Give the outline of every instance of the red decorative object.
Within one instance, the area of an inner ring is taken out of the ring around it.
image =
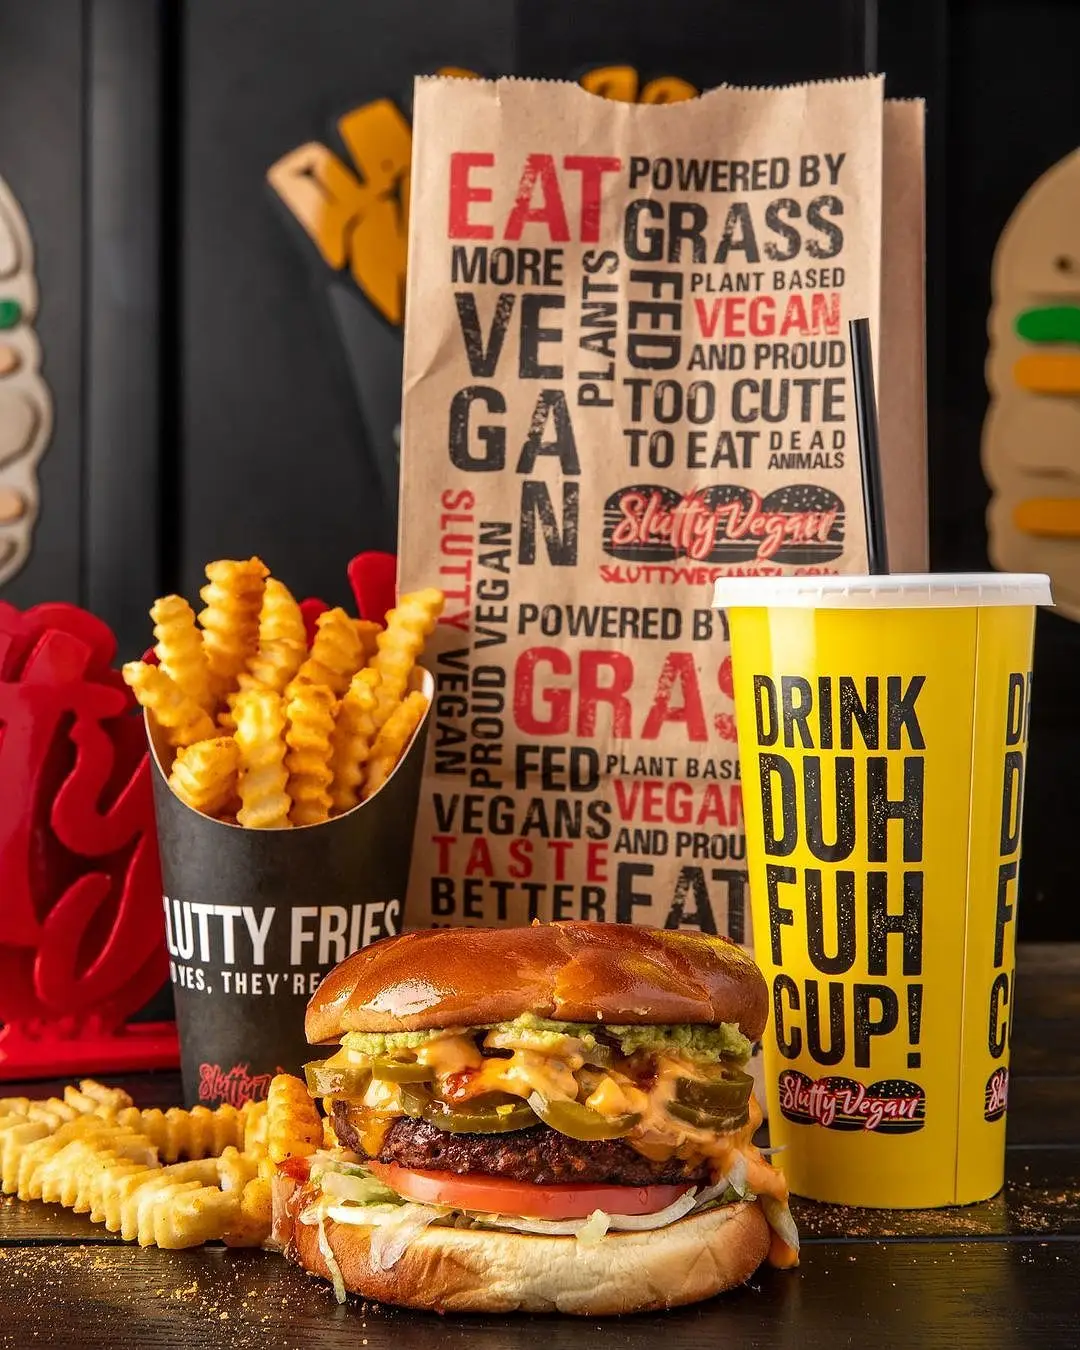
[[[300,608],[304,620],[308,645],[310,647],[314,640],[316,632],[316,622],[319,616],[331,607],[319,598],[309,598],[300,602]]]
[[[346,568],[360,618],[382,622],[386,613],[396,604],[396,555],[373,551],[368,551],[354,556]],[[317,618],[331,607],[322,600],[312,597],[299,602],[306,628],[309,647],[314,638]]]
[[[23,612],[0,602],[0,934],[0,1080],[174,1066],[179,1062],[173,1023],[124,1024],[168,978],[149,761],[142,721],[118,670],[112,668],[117,643],[108,626],[88,612],[67,604],[45,604]]]
[[[359,616],[364,619],[382,622],[387,612],[396,602],[396,556],[382,552],[368,551],[355,556],[348,565],[347,571],[357,604]]]

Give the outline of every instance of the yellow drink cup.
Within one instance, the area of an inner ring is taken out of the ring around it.
[[[818,1200],[860,1206],[911,1208],[970,1203],[994,1195],[1003,1184],[1019,857],[1035,606],[1052,604],[1047,576],[990,574],[908,576],[732,578],[716,582],[714,606],[728,612],[743,790],[755,957],[770,986],[773,1012],[763,1048],[770,1132],[793,1193]]]

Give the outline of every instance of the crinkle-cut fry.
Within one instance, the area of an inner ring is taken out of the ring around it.
[[[69,1084],[63,1089],[63,1101],[78,1113],[87,1115],[100,1114],[107,1114],[108,1110],[97,1098],[85,1092],[79,1087]]]
[[[237,722],[235,739],[240,751],[239,793],[242,805],[237,814],[238,823],[247,828],[282,828],[288,826],[291,800],[287,792],[288,774],[286,767],[285,718],[283,697],[270,690],[254,689],[242,692],[234,706]]]
[[[78,1140],[95,1141],[116,1133],[117,1127],[107,1121],[95,1116],[78,1116],[75,1120],[67,1122],[51,1133],[36,1140],[21,1150],[15,1180],[15,1190],[21,1200],[41,1199],[41,1169],[70,1144]]]
[[[27,1115],[29,1120],[41,1120],[55,1130],[65,1123],[76,1119],[81,1113],[61,1099],[54,1097],[31,1102]]]
[[[327,685],[338,698],[344,693],[352,676],[362,663],[363,655],[361,640],[353,620],[342,608],[334,608],[321,613],[316,620],[316,632],[310,652],[286,690],[286,697],[292,696],[295,686],[302,684]]]
[[[44,1161],[29,1180],[30,1198],[38,1198],[48,1203],[58,1203],[68,1208],[74,1208],[85,1190],[87,1172],[93,1170],[96,1160],[104,1156],[124,1158],[135,1164],[144,1166],[156,1162],[156,1151],[144,1137],[123,1129],[107,1128],[97,1133],[83,1135],[70,1141]]]
[[[394,609],[388,613],[386,628],[377,638],[378,650],[369,664],[379,672],[381,677],[374,716],[376,727],[381,727],[404,696],[412,670],[428,636],[433,632],[446,600],[443,593],[434,587],[403,595]]]
[[[116,1215],[111,1232],[119,1228],[119,1210],[118,1189],[120,1182],[127,1178],[148,1173],[148,1166],[138,1161],[132,1161],[108,1151],[97,1155],[92,1165],[86,1167],[83,1179],[83,1186],[74,1206],[75,1212],[87,1212],[92,1222],[108,1225],[110,1213]]]
[[[77,1213],[89,1213],[93,1222],[104,1223],[104,1195],[121,1177],[157,1168],[156,1150],[143,1135],[132,1133],[103,1144],[93,1141],[79,1141],[80,1147],[77,1164],[74,1168],[76,1184],[75,1196],[69,1206]]]
[[[285,738],[287,749],[285,764],[289,774],[287,792],[292,801],[289,821],[296,826],[317,824],[328,819],[331,805],[330,787],[333,776],[330,762],[337,698],[327,685],[294,684],[286,709],[286,725]]]
[[[175,1187],[197,1188],[217,1185],[216,1159],[204,1159],[155,1168],[121,1178],[106,1203],[106,1226],[112,1231],[119,1231],[126,1241],[139,1240],[141,1245],[147,1245],[140,1236],[152,1232],[154,1206],[164,1195],[172,1193]]]
[[[172,1164],[181,1159],[193,1160],[218,1157],[229,1147],[236,1148],[243,1143],[244,1123],[242,1112],[228,1103],[213,1110],[203,1106],[197,1106],[188,1111],[181,1108],[171,1108],[165,1112],[155,1108],[140,1111],[134,1108],[118,1114],[116,1122],[142,1132],[159,1149],[163,1163]]]
[[[249,1181],[241,1193],[239,1213],[232,1225],[222,1235],[225,1245],[235,1247],[251,1247],[263,1245],[269,1238],[272,1224],[271,1180],[267,1178],[257,1177]]]
[[[143,1247],[156,1245],[159,1229],[159,1218],[163,1219],[173,1208],[182,1195],[203,1189],[197,1180],[182,1181],[159,1177],[138,1190],[122,1217],[121,1236],[128,1241],[134,1240]]]
[[[257,650],[248,661],[246,670],[238,676],[239,689],[261,686],[282,692],[297,673],[308,653],[305,623],[299,605],[287,587],[276,578],[270,577],[266,580],[259,620]]]
[[[218,1171],[218,1182],[222,1189],[228,1191],[233,1190],[242,1191],[246,1185],[258,1175],[258,1160],[242,1152],[234,1146],[230,1146],[216,1159]]]
[[[291,1157],[310,1156],[322,1143],[322,1119],[302,1080],[291,1075],[279,1074],[272,1079],[267,1098],[267,1132],[268,1154],[272,1162],[279,1163]]]
[[[112,1111],[117,1111],[133,1105],[133,1100],[127,1092],[119,1088],[110,1088],[93,1079],[82,1079],[78,1085],[79,1091],[85,1096],[97,1102],[99,1109],[103,1108]],[[67,1091],[64,1098],[67,1099]]]
[[[373,745],[366,767],[363,788],[363,800],[367,799],[374,795],[390,776],[424,717],[428,704],[426,696],[421,691],[414,691],[393,711],[379,732]]]
[[[167,782],[174,794],[189,807],[203,814],[213,816],[224,811],[237,795],[239,776],[240,752],[233,737],[225,736],[197,742],[178,751]]]
[[[214,1187],[194,1187],[190,1183],[171,1193],[167,1192],[155,1201],[152,1214],[152,1227],[148,1235],[151,1242],[165,1250],[182,1249],[221,1239],[234,1228],[241,1213],[242,1192],[227,1192]]]
[[[127,662],[122,669],[123,678],[132,690],[139,704],[150,712],[170,745],[176,747],[185,746],[214,735],[214,723],[209,714],[190,698],[184,694],[163,670],[141,661]]]
[[[0,1189],[8,1195],[17,1191],[19,1162],[24,1150],[36,1141],[52,1133],[52,1128],[43,1121],[14,1118],[10,1125],[0,1121]]]
[[[259,620],[259,645],[270,642],[285,642],[307,650],[307,632],[300,606],[288,586],[276,578],[267,577]]]
[[[112,1232],[122,1232],[125,1208],[141,1187],[150,1184],[161,1175],[163,1169],[159,1167],[137,1169],[133,1171],[126,1167],[115,1171],[109,1181],[103,1185],[101,1201],[105,1227]]]
[[[194,611],[185,599],[178,595],[168,595],[157,600],[150,611],[156,642],[155,651],[160,667],[173,681],[182,693],[208,712],[213,708],[213,697],[207,656],[201,633],[196,625]]]
[[[358,805],[365,764],[369,757],[372,743],[377,733],[373,716],[376,700],[376,689],[380,680],[379,672],[371,668],[366,668],[354,674],[338,708],[333,734],[331,763],[332,779],[330,793],[333,810],[340,814]]]
[[[205,571],[208,581],[199,593],[205,605],[199,616],[212,684],[218,697],[222,697],[233,686],[257,648],[259,620],[268,570],[259,558],[253,557],[247,560],[220,560],[207,564]]]
[[[269,688],[282,693],[294,678],[307,655],[307,647],[282,641],[262,643],[249,662],[247,669],[238,676],[238,691],[256,687]]]
[[[378,636],[383,630],[384,625],[375,621],[362,619],[355,619],[354,624],[361,643],[362,652],[364,661],[368,660],[376,653]]]
[[[241,1108],[242,1151],[247,1155],[259,1158],[266,1155],[267,1143],[267,1100],[247,1101]]]

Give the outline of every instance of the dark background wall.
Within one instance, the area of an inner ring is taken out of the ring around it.
[[[387,478],[397,408],[401,331],[373,312],[346,276],[332,274],[265,180],[270,165],[303,142],[321,141],[348,160],[335,126],[342,113],[378,98],[392,98],[408,117],[412,76],[441,67],[573,78],[599,66],[634,65],[643,79],[675,74],[701,88],[723,81],[766,83],[885,70],[890,94],[928,98],[928,278],[932,560],[935,568],[985,568],[987,491],[978,461],[990,257],[1000,229],[1032,179],[1080,141],[1080,98],[1071,65],[1080,44],[1080,6],[1034,0],[448,0],[182,0],[0,0],[0,170],[26,209],[37,244],[45,370],[57,406],[54,441],[41,466],[43,509],[31,562],[0,594],[17,605],[64,597],[89,605],[115,626],[125,657],[146,645],[146,607],[167,588],[194,595],[206,559],[258,552],[300,593],[346,600],[345,563],[360,548],[393,548],[396,524]],[[1024,937],[1080,937],[1066,849],[1080,783],[1080,723],[1072,693],[1080,646],[1077,627],[1051,615],[1039,615],[1021,925]]]

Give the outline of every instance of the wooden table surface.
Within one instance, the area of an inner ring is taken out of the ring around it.
[[[804,1246],[798,1272],[761,1271],[746,1288],[689,1309],[620,1319],[438,1317],[361,1303],[338,1307],[328,1285],[312,1280],[273,1254],[211,1248],[176,1253],[139,1249],[59,1207],[0,1200],[0,1345],[18,1350],[110,1347],[211,1348],[429,1350],[475,1345],[482,1350],[537,1346],[553,1350],[750,1350],[833,1350],[841,1346],[1008,1350],[1080,1348],[1080,946],[1032,946],[1021,948],[1009,1107],[1007,1185],[998,1198],[958,1210],[911,1212],[858,1211],[794,1202]],[[142,1105],[169,1105],[181,1100],[177,1075],[147,1075],[119,1080]],[[0,1092],[48,1096],[50,1083],[0,1088]]]

